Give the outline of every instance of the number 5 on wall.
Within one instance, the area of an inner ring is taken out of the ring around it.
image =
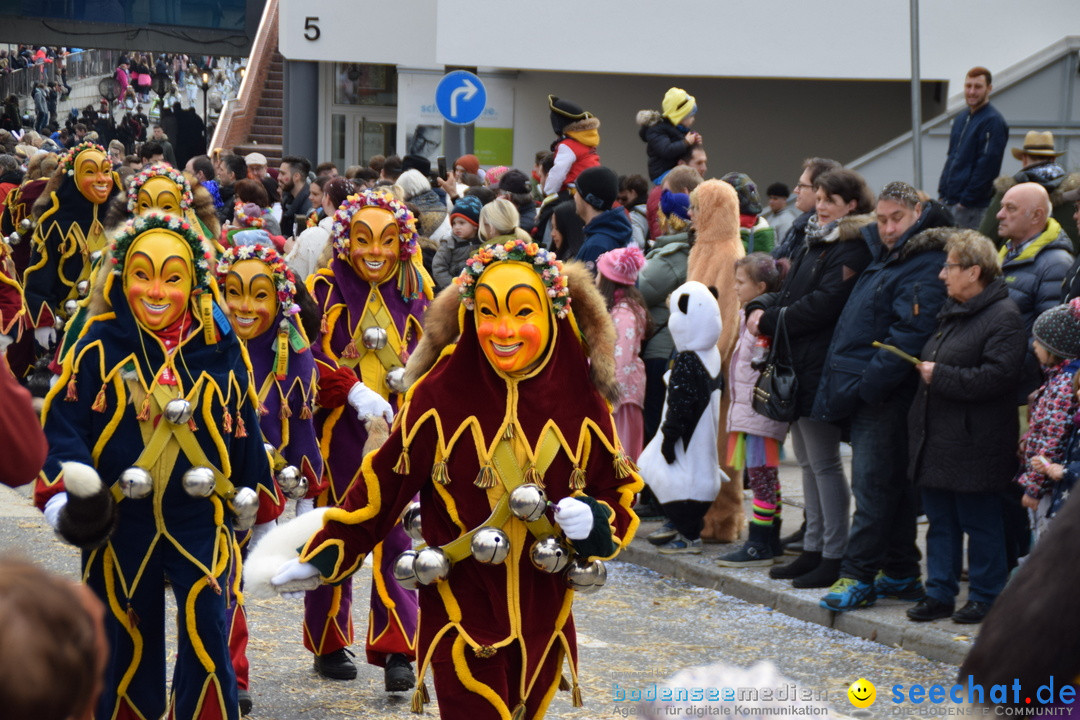
[[[309,16],[305,18],[304,33],[305,39],[309,41],[317,41],[321,36],[321,30],[318,25],[319,17],[315,16]]]

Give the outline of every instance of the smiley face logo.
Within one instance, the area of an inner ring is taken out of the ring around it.
[[[850,685],[847,692],[848,697],[853,706],[860,708],[867,708],[875,702],[876,698],[876,689],[874,685],[864,678],[860,678]]]

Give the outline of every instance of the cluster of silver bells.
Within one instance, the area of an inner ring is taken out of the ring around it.
[[[565,571],[566,581],[571,589],[586,594],[597,591],[606,583],[607,571],[603,562],[574,559],[571,548],[556,536],[549,535],[535,541],[530,550],[530,558],[534,566],[541,571],[554,574]],[[443,549],[427,547],[420,550],[407,550],[396,558],[393,570],[396,580],[406,589],[415,589],[420,585],[429,585],[447,579],[451,568],[451,561]],[[472,532],[470,545],[471,555],[476,561],[486,564],[499,564],[505,561],[510,551],[510,539],[501,529],[485,526]],[[543,489],[534,484],[524,484],[512,491],[509,498],[509,509],[514,516],[526,522],[538,520],[545,513],[548,503]],[[422,540],[419,502],[414,502],[408,506],[402,516],[403,529],[414,541]]]
[[[382,350],[388,344],[388,334],[384,328],[376,326],[365,329],[361,337],[362,344],[367,350],[374,351]],[[403,394],[408,388],[404,382],[405,371],[403,367],[397,367],[390,370],[386,377],[386,384],[394,393]]]
[[[22,241],[22,237],[33,229],[34,225],[33,221],[28,218],[24,218],[19,224],[18,230],[12,232],[6,239],[7,243],[12,246],[18,245]]]

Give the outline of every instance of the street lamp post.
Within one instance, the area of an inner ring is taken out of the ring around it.
[[[204,71],[201,76],[201,82],[200,87],[203,93],[203,111],[204,133],[206,145],[206,152],[209,153],[209,146],[210,140],[208,110],[208,91],[210,87],[210,72]]]

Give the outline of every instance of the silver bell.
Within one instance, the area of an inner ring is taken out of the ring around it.
[[[89,258],[92,264],[96,264],[102,256],[102,251],[98,250],[100,251],[95,251],[90,254]]]
[[[78,309],[78,305],[77,301],[73,299],[70,299],[66,301],[65,300],[64,309],[68,317],[72,317],[76,313]]]
[[[571,554],[569,548],[553,536],[548,536],[537,541],[533,546],[530,552],[530,558],[534,566],[541,571],[554,574],[564,569],[570,561]]]
[[[193,409],[190,402],[181,398],[176,398],[166,403],[163,413],[166,420],[173,424],[177,425],[187,423],[191,418],[193,414]]]
[[[509,497],[509,506],[513,515],[527,522],[532,522],[539,519],[546,512],[547,502],[545,491],[537,485],[529,483],[521,485],[513,490]]]
[[[600,560],[588,561],[579,559],[571,563],[566,575],[566,580],[569,587],[577,592],[584,594],[589,594],[597,591],[606,583],[607,573],[605,564]]]
[[[446,579],[450,570],[450,560],[442,549],[428,547],[418,552],[414,566],[417,579],[420,584],[429,585]]]
[[[371,327],[364,330],[362,337],[362,344],[369,350],[380,350],[386,346],[388,339],[386,330],[380,327]]]
[[[29,218],[25,218],[19,222],[19,231],[24,233],[28,232],[33,229],[34,225],[32,220]]]
[[[277,481],[283,493],[294,490],[299,483],[302,476],[298,468],[292,465],[288,465],[281,469],[276,476]]]
[[[22,236],[17,232],[13,232],[5,238],[9,245],[14,246],[19,244],[22,240]]]
[[[65,326],[65,321],[63,317],[56,316],[54,319],[54,327],[58,332],[62,332]]]
[[[419,583],[415,570],[415,563],[418,555],[417,551],[409,549],[405,551],[396,558],[393,568],[393,574],[398,583],[404,588],[410,590],[418,589]]]
[[[509,538],[501,529],[486,527],[474,532],[471,541],[472,556],[479,562],[489,564],[498,564],[503,562],[507,557],[510,547]]]
[[[243,487],[238,489],[232,500],[232,505],[236,518],[233,525],[237,530],[246,531],[253,526],[257,516],[259,501],[257,494],[252,488]]]
[[[76,289],[78,294],[80,298],[84,298],[89,294],[90,285],[88,280],[80,280],[76,285]]]
[[[405,369],[402,367],[396,367],[388,372],[386,378],[386,384],[394,393],[403,394],[409,389],[405,382]]]
[[[412,502],[405,510],[402,515],[401,520],[403,528],[407,535],[414,541],[423,541],[421,523],[420,502]]]
[[[291,490],[287,491],[283,489],[282,491],[286,498],[294,500],[303,498],[308,494],[309,484],[307,478],[301,475],[299,478],[297,483]]]
[[[151,475],[144,469],[140,467],[134,466],[123,471],[118,479],[120,490],[124,496],[131,499],[141,499],[146,497],[152,493],[153,487],[153,481]]]
[[[213,471],[207,467],[192,467],[183,474],[182,479],[182,484],[184,489],[190,496],[198,498],[205,498],[213,494],[216,484]]]

